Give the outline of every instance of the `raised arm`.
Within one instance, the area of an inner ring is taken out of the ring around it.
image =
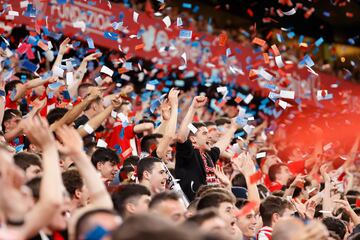
[[[98,114],[87,122],[86,124],[88,124],[91,128],[95,130],[104,122],[107,117],[109,117],[113,110],[119,108],[122,102],[120,98],[113,100],[111,105],[110,105],[102,112]],[[78,127],[77,132],[81,135],[79,136],[84,137],[88,135],[89,133],[85,131],[84,126],[79,128]]]
[[[178,112],[178,100],[179,90],[173,89],[171,89],[168,98],[169,103],[171,107],[171,108],[170,118],[166,126],[165,131],[163,135],[163,137],[160,141],[158,147],[156,151],[157,154],[160,158],[165,159],[167,150],[172,141],[175,137],[176,133],[177,118]]]
[[[330,177],[327,172],[327,167],[326,165],[322,165],[320,169],[321,174],[325,183],[325,186],[323,192],[323,216],[326,217],[331,217],[332,215],[332,209],[333,211],[331,196],[331,181]]]
[[[53,72],[55,68],[55,67],[60,65],[63,58],[63,56],[65,53],[69,48],[70,38],[67,37],[64,41],[60,44],[58,54],[56,59],[53,65],[52,70]]]
[[[56,131],[56,133],[62,143],[63,144],[59,146],[59,150],[64,154],[72,158],[78,169],[80,174],[84,180],[84,182],[89,191],[91,204],[98,207],[111,209],[113,208],[113,204],[110,196],[106,189],[106,188],[99,175],[86,154],[83,150],[83,143],[81,138],[77,131],[71,127],[64,125]]]
[[[59,120],[53,123],[50,127],[51,130],[54,131],[59,127],[65,124],[68,125],[72,123],[86,108],[89,104],[101,95],[100,90],[97,88],[92,88],[88,97],[87,97],[80,103],[75,106],[70,110]]]
[[[53,82],[57,80],[57,77],[51,76],[51,77],[44,79],[40,78],[36,78],[28,81],[24,84],[17,84],[16,87],[16,92],[15,96],[10,100],[15,101],[24,97],[26,93],[27,90],[40,86],[48,82]]]
[[[76,71],[75,70],[74,77],[74,82],[72,85],[68,86],[68,90],[71,97],[77,96],[77,90],[82,81],[82,80],[84,76],[87,71],[87,66],[88,62],[95,60],[99,57],[103,55],[102,54],[101,52],[97,52],[95,53],[89,54],[89,55],[85,57]]]
[[[164,135],[170,118],[171,112],[171,107],[168,100],[167,100],[163,102],[160,107],[161,115],[162,119],[160,125],[156,128],[154,132],[160,134]]]
[[[144,122],[146,123],[141,123],[134,126],[134,132],[137,133],[141,133],[145,131],[149,131],[154,129],[154,127],[153,123],[152,123]]]
[[[254,174],[256,170],[255,165],[252,159],[251,160],[251,155],[247,152],[239,155],[240,159],[242,159],[243,162],[242,167],[242,172],[244,175],[246,181],[248,192],[248,200],[251,201],[256,202],[258,208],[260,205],[260,201],[261,201],[256,183],[252,183],[250,177]]]
[[[5,96],[6,94],[4,90],[5,83],[1,77],[0,79],[0,90],[4,96],[0,96],[0,122],[2,125],[3,117],[4,117],[5,105],[6,101],[5,100]]]
[[[48,124],[45,119],[36,116],[33,118],[26,119],[27,122],[25,126],[25,133],[32,143],[38,146],[42,150],[43,162],[42,160],[43,174],[40,187],[40,195],[39,200],[30,212],[26,216],[23,231],[28,238],[34,235],[49,222],[63,202],[63,188],[64,190],[59,162],[59,156],[54,137],[49,128]]]
[[[220,149],[220,153],[226,150],[226,149],[230,144],[232,139],[233,139],[235,131],[237,130],[237,127],[235,123],[232,123],[230,128],[219,140],[219,141],[214,144],[214,146],[219,148]]]
[[[177,136],[177,141],[181,143],[183,143],[187,140],[190,130],[188,127],[189,124],[192,123],[196,110],[202,107],[206,104],[207,100],[208,99],[204,96],[196,96],[193,100],[181,124]]]

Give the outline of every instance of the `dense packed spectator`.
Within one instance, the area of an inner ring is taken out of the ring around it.
[[[113,66],[112,58],[124,59],[115,53],[102,51],[84,53],[84,49],[75,47],[73,39],[65,38],[58,47],[57,57],[51,60],[39,55],[39,68],[36,74],[19,66],[24,57],[13,49],[16,43],[26,40],[26,36],[8,36],[1,51],[0,117],[2,129],[0,141],[0,239],[8,240],[37,239],[101,239],[105,240],[166,239],[292,239],[297,240],[316,239],[360,239],[359,185],[354,179],[352,166],[357,157],[359,138],[355,141],[345,163],[336,165],[325,156],[321,142],[301,157],[301,151],[291,159],[282,158],[273,142],[272,132],[276,123],[260,109],[261,97],[255,95],[254,106],[243,111],[246,104],[230,99],[220,107],[222,111],[212,111],[211,100],[220,98],[212,85],[205,90],[204,84],[186,84],[182,87],[176,86],[175,81],[181,74],[171,70],[165,71],[147,66],[145,78],[150,81],[166,74],[173,77],[168,91],[155,87],[153,91],[135,80],[123,81],[117,76],[112,77],[98,71],[104,66]],[[64,69],[75,74],[72,83],[66,82]],[[314,125],[310,130],[317,136],[323,133]],[[135,78],[141,69],[129,73]],[[130,63],[136,68],[138,59]],[[249,91],[236,86],[241,91]]]

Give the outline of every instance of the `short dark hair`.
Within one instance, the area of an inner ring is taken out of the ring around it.
[[[200,199],[198,204],[197,206],[197,210],[200,210],[209,208],[213,207],[217,208],[219,207],[221,203],[226,202],[230,202],[228,203],[234,204],[234,199],[227,195],[223,193],[219,193],[213,192],[215,193],[210,193],[204,196]]]
[[[272,196],[268,196],[260,205],[260,214],[262,218],[264,226],[268,226],[272,227],[271,225],[273,214],[278,213],[276,214],[282,215],[285,211],[287,209],[292,209],[292,206],[290,202],[280,197]]]
[[[81,190],[81,189],[83,186],[83,180],[79,172],[75,169],[70,169],[72,170],[68,170],[62,173],[62,177],[64,185],[66,189],[72,198],[75,194],[76,190]]]
[[[37,201],[39,200],[40,194],[40,187],[42,178],[40,177],[36,177],[32,179],[25,184],[29,187],[32,192],[33,198]]]
[[[236,174],[232,180],[232,186],[242,187],[247,189],[246,179],[245,178],[244,174],[240,173]]]
[[[201,128],[202,127],[206,127],[206,125],[202,122],[193,122],[192,125],[197,129]],[[191,130],[189,133],[189,136],[194,136],[195,134],[195,132],[194,134]]]
[[[196,214],[190,217],[186,220],[186,223],[195,224],[198,226],[200,226],[206,221],[213,218],[218,217],[218,213],[217,213],[216,209],[214,209],[208,208],[210,209],[206,209],[198,211]]]
[[[81,239],[80,236],[85,233],[91,230],[91,229],[95,227],[96,226],[92,226],[91,221],[90,222],[91,217],[97,214],[107,214],[115,216],[118,216],[116,212],[112,210],[103,208],[95,208],[97,209],[92,209],[82,214],[76,222],[75,227],[75,234],[74,232],[75,239]]]
[[[94,86],[94,84],[86,82],[85,83],[81,83],[78,87],[77,92],[79,96],[79,92],[81,88],[86,88]]]
[[[112,200],[114,205],[114,209],[122,216],[124,216],[126,211],[126,204],[131,201],[138,200],[141,196],[146,195],[151,196],[151,194],[149,190],[144,186],[139,184],[125,184],[127,185],[122,185],[117,188],[112,194]]]
[[[170,239],[175,240],[198,240],[203,239],[199,233],[192,228],[188,228],[183,226],[175,226],[166,221],[159,216],[147,214],[140,215],[132,216],[130,218],[126,219],[124,223],[117,229],[113,232],[112,239],[115,240],[138,240],[147,239],[166,240]]]
[[[143,173],[146,171],[151,172],[153,168],[155,163],[158,162],[162,163],[161,159],[153,157],[147,157],[140,159],[137,165],[137,176],[140,182],[143,178]]]
[[[153,145],[157,145],[157,140],[158,138],[162,138],[164,136],[161,134],[151,134],[144,136],[141,140],[141,151],[144,151],[150,153],[151,149],[151,148]]]
[[[13,91],[13,89],[15,89],[17,84],[24,84],[19,80],[13,80],[5,84],[5,89],[4,89],[7,96],[9,92]]]
[[[354,233],[356,234],[351,234],[348,239],[349,240],[360,240],[360,233]]]
[[[108,148],[98,148],[93,154],[91,157],[91,161],[93,165],[96,169],[96,167],[99,162],[101,163],[110,162],[116,164],[120,163],[119,162],[119,158],[115,151],[112,150]]]
[[[238,209],[240,209],[246,205],[248,202],[249,204],[249,200],[241,198],[237,198],[235,205]]]
[[[55,108],[49,111],[49,112],[46,117],[49,124],[50,125],[59,120],[68,112],[68,109],[64,108],[57,108],[59,107]]]
[[[8,109],[4,111],[3,119],[2,124],[2,128],[4,132],[6,129],[4,122],[5,124],[5,122],[10,120],[16,116],[21,117],[22,117],[22,116],[21,112],[15,109]]]
[[[221,126],[227,124],[231,124],[231,120],[228,118],[223,117],[215,120],[215,124],[218,126]]]
[[[42,167],[41,162],[41,158],[37,154],[25,152],[20,152],[18,153],[17,153],[13,156],[15,164],[19,167],[25,171],[26,171],[27,168],[33,165],[36,166]]]
[[[269,178],[272,182],[275,181],[276,181],[276,174],[277,174],[282,170],[280,169],[284,166],[288,166],[286,164],[282,163],[279,163],[271,165],[268,171],[268,174]]]
[[[218,184],[213,184],[215,185],[201,185],[198,189],[196,193],[196,197],[195,195],[196,198],[201,198],[204,194],[206,192],[210,189],[218,188],[222,187]]]
[[[206,127],[211,126],[216,126],[215,122],[211,121],[208,121],[204,122],[204,123]]]
[[[149,208],[153,208],[161,203],[165,201],[177,201],[181,199],[180,195],[175,192],[171,191],[166,191],[157,194],[153,196],[152,200],[150,201]]]
[[[336,234],[340,239],[344,239],[344,237],[346,233],[346,225],[342,220],[332,217],[326,217],[322,219],[322,222],[327,228],[330,233],[332,232]]]

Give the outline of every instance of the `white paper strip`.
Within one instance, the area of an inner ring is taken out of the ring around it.
[[[280,92],[280,98],[290,99],[294,99],[295,95],[295,92],[294,91],[282,90]]]
[[[111,77],[112,77],[113,73],[114,73],[113,70],[112,70],[106,66],[102,66],[102,67],[100,71],[102,73],[104,73]]]
[[[199,130],[191,123],[190,122],[188,126],[187,126],[192,133],[195,134],[197,134],[195,133]]]

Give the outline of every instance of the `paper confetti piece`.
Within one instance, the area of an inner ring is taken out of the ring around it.
[[[185,3],[187,2],[183,3],[182,2],[182,7],[187,9],[191,9],[192,8],[192,4],[190,3]]]
[[[37,45],[45,51],[48,51],[49,50],[49,46],[43,42],[44,41],[39,40]]]
[[[29,1],[21,1],[20,4],[20,8],[25,8],[29,5]]]
[[[316,39],[315,46],[319,47],[324,41],[324,40],[321,36],[317,41]]]
[[[62,78],[64,74],[64,70],[58,66],[54,66],[53,73],[54,76],[57,76]]]
[[[171,20],[169,16],[167,16],[162,19],[162,20],[166,26],[168,28],[169,28],[171,24]]]
[[[285,67],[284,66],[284,64],[280,55],[276,56],[275,55],[275,60],[276,64],[278,67],[279,68]]]
[[[103,66],[102,67],[100,71],[102,73],[104,73],[111,77],[112,77],[114,72],[112,71],[114,70],[112,70],[106,66],[105,65]]]
[[[97,85],[101,85],[102,79],[99,75],[98,77],[97,77],[94,79],[97,84]]]
[[[16,11],[9,11],[8,14],[10,16],[19,16],[19,13]]]
[[[76,28],[80,28],[82,32],[85,32],[86,28],[86,23],[83,21],[77,21],[73,22],[73,27]]]
[[[48,85],[48,88],[53,91],[57,90],[58,88],[64,85],[63,83],[58,81],[59,82],[55,82]]]
[[[146,90],[153,91],[154,91],[156,87],[154,86],[156,85],[151,84],[147,83],[149,84],[146,84]]]
[[[107,148],[107,144],[108,145],[103,139],[98,139],[96,147],[105,148]]]
[[[265,157],[266,156],[266,152],[260,152],[256,154],[256,159]]]
[[[271,48],[273,51],[275,56],[279,56],[280,54],[280,52],[275,44],[271,46]]]
[[[143,49],[145,46],[145,44],[143,43],[136,45],[135,48],[136,51],[139,50]]]
[[[305,63],[308,67],[310,67],[314,66],[314,62],[313,61],[309,55],[305,55],[304,59]]]
[[[269,62],[269,57],[268,53],[263,53],[264,61],[265,64],[269,64],[270,60]]]
[[[87,41],[88,46],[90,49],[94,49],[95,48],[93,39],[92,38],[88,38],[86,39]]]
[[[177,19],[177,27],[184,25],[183,24],[183,22],[181,18],[179,16]]]
[[[254,44],[256,44],[262,47],[266,44],[266,41],[257,37],[255,37],[252,42]]]
[[[179,34],[179,38],[184,39],[191,39],[192,37],[192,31],[188,30],[180,30]]]
[[[66,75],[66,83],[69,87],[70,86],[74,83],[74,77],[73,72],[67,72]]]
[[[104,37],[112,40],[117,41],[119,35],[118,34],[113,32],[109,32],[105,31],[104,33]]]
[[[252,94],[248,94],[244,100],[243,101],[247,104],[249,104],[254,97]]]
[[[219,46],[225,46],[228,39],[228,37],[226,33],[224,32],[220,34],[219,37]]]
[[[40,65],[37,65],[27,60],[24,60],[20,62],[20,67],[26,69],[31,72],[36,72],[38,70],[39,66]]]
[[[133,14],[133,21],[137,23],[138,23],[138,19],[139,15],[138,13],[134,11]]]
[[[295,98],[295,91],[293,91],[281,90],[280,93],[280,98],[293,99]]]
[[[190,122],[188,126],[187,126],[190,131],[194,134],[197,134],[195,133],[199,130],[191,123]]]
[[[287,109],[288,103],[282,100],[279,100],[278,105],[279,103],[279,106],[283,108],[285,111],[286,107]]]

